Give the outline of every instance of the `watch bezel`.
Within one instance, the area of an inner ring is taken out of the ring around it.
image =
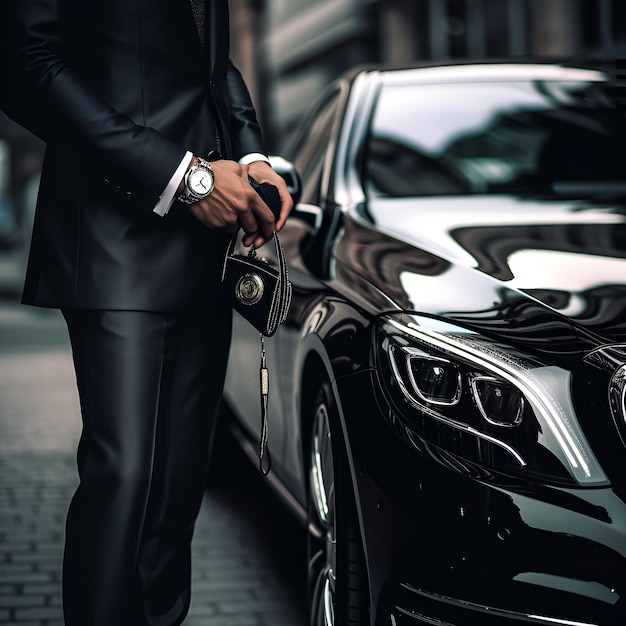
[[[213,192],[215,180],[214,171],[210,163],[198,157],[196,164],[189,168],[185,174],[184,179],[184,190],[178,199],[184,203],[188,204],[192,204],[208,197]],[[196,192],[190,185],[190,181],[192,178],[199,170],[208,174],[210,178],[210,184],[209,189],[205,192]]]

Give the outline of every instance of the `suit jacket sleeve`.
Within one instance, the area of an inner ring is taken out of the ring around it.
[[[230,132],[232,139],[234,159],[238,160],[246,154],[255,153],[267,154],[260,127],[249,92],[240,73],[230,61],[227,72],[227,82],[230,110]]]
[[[2,26],[4,43],[3,60],[8,77],[8,88],[4,93],[1,103],[6,112],[19,123],[47,142],[61,142],[65,139],[77,140],[77,145],[85,147],[88,153],[111,163],[137,181],[139,187],[153,206],[185,153],[185,148],[168,139],[153,129],[138,124],[102,100],[91,86],[72,70],[65,57],[66,44],[63,34],[68,25],[60,18],[63,0],[9,0]],[[86,155],[76,154],[78,159]]]

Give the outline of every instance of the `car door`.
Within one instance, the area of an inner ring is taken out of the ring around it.
[[[324,94],[314,112],[295,135],[289,155],[303,181],[301,199],[280,234],[280,239],[285,250],[294,294],[290,314],[275,336],[264,340],[270,379],[269,410],[269,448],[274,469],[286,483],[299,484],[303,482],[300,446],[299,412],[296,408],[300,382],[297,376],[299,369],[297,360],[300,314],[306,300],[319,289],[320,281],[310,272],[307,261],[301,257],[319,234],[322,217],[321,186],[328,160],[330,138],[335,128],[341,90],[337,86]],[[233,314],[233,337],[226,378],[225,397],[246,431],[258,440],[261,430],[259,386],[259,366],[260,336],[238,313]],[[273,266],[277,263],[272,245],[266,245],[258,251]]]

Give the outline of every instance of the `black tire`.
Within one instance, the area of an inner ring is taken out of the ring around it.
[[[320,389],[316,399],[313,412],[309,450],[309,527],[307,552],[308,562],[308,591],[311,626],[364,626],[369,624],[366,570],[352,484],[336,406],[328,383],[324,383]]]

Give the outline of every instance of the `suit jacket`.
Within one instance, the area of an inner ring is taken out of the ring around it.
[[[179,202],[163,219],[152,210],[187,149],[201,156],[216,148],[216,130],[221,137],[223,157],[237,159],[249,152],[266,153],[254,109],[241,76],[229,59],[228,0],[207,0],[207,45],[202,47],[188,0],[4,0],[4,62],[9,88],[3,91],[0,103],[9,115],[47,142],[23,301],[40,306],[171,311],[183,305],[205,273],[217,271],[224,249],[224,234],[200,225]]]

